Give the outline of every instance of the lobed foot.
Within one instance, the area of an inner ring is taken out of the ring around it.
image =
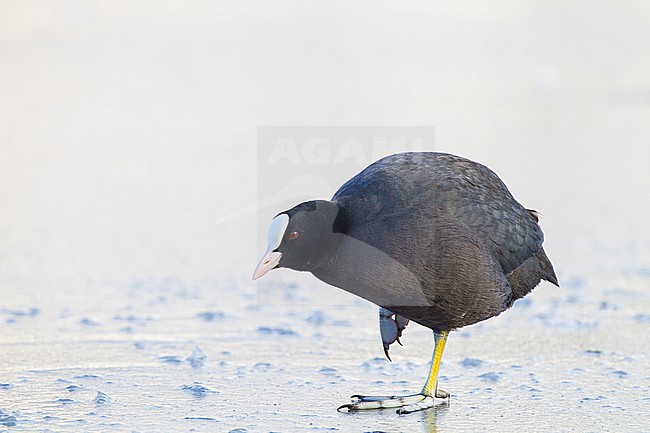
[[[430,371],[426,382],[420,393],[406,396],[371,396],[353,395],[351,403],[340,406],[337,410],[341,411],[346,408],[348,412],[363,410],[390,408],[398,408],[397,414],[405,414],[428,409],[434,406],[435,398],[450,399],[449,393],[438,388],[438,373],[443,352],[449,331],[434,331],[434,342],[435,346]],[[388,347],[392,342],[397,341],[402,331],[408,322],[397,316],[393,320],[394,312],[380,307],[380,328],[385,351],[388,357]]]
[[[387,309],[380,307],[379,309],[380,325],[380,332],[385,354],[389,361],[392,361],[389,354],[389,348],[392,343],[396,342],[401,345],[402,345],[400,338],[405,328],[408,324],[410,320],[398,315]]]
[[[430,408],[433,404],[433,398],[422,394],[413,394],[415,395],[399,396],[374,396],[352,395],[352,403],[343,405],[338,408],[339,411],[346,409],[350,412],[352,411],[378,409],[393,408],[402,408],[431,400]],[[427,407],[423,407],[421,410]]]
[[[354,411],[391,408],[399,408],[397,411],[398,414],[406,414],[428,409],[434,406],[434,400],[433,396],[418,393],[418,394],[403,396],[372,396],[352,395],[352,403],[342,405],[336,410],[341,411],[346,408],[350,412]],[[435,395],[439,398],[448,398],[449,394],[440,390]]]

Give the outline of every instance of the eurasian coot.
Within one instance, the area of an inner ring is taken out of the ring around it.
[[[421,393],[407,396],[353,396],[353,402],[339,407],[351,410],[398,407],[401,414],[432,407],[435,397],[448,398],[449,394],[437,388],[438,369],[449,331],[493,317],[511,307],[513,302],[529,293],[543,279],[558,285],[553,267],[542,247],[544,237],[535,211],[526,209],[516,201],[496,174],[481,164],[454,155],[434,152],[413,152],[392,155],[375,162],[346,183],[336,192],[331,201],[317,200],[305,202],[279,214],[273,220],[268,231],[268,248],[252,277],[257,279],[272,269],[281,267],[310,272],[319,279],[370,301],[380,306],[380,330],[386,356],[390,344],[398,340],[409,319],[433,330],[435,347],[429,376]]]

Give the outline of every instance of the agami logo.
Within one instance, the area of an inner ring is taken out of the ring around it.
[[[389,137],[383,136],[366,137],[354,136],[338,137],[318,136],[308,137],[301,140],[293,136],[280,136],[274,144],[266,162],[270,164],[286,163],[297,164],[303,163],[314,164],[341,164],[350,162],[358,164],[365,164],[390,154],[409,151],[421,151],[426,149],[426,136],[393,136]]]

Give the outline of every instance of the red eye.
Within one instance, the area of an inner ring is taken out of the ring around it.
[[[289,233],[289,239],[294,239],[298,237],[299,233],[296,231]]]

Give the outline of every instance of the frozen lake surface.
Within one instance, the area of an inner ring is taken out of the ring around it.
[[[388,431],[533,431],[552,425],[554,431],[641,431],[649,426],[644,416],[650,406],[649,351],[650,297],[647,268],[608,279],[601,275],[567,278],[560,290],[546,283],[498,318],[452,333],[443,359],[440,384],[453,395],[449,403],[442,402],[432,410],[399,417],[393,410],[367,413],[338,413],[335,409],[354,393],[403,394],[421,389],[433,342],[429,330],[411,324],[403,336],[404,347],[392,348],[393,364],[384,358],[378,332],[376,309],[371,304],[344,297],[344,305],[315,307],[308,302],[309,288],[296,287],[285,292],[284,305],[259,305],[255,289],[249,282],[223,281],[192,283],[171,279],[56,287],[58,292],[22,287],[0,312],[3,328],[0,430],[21,431]]]

